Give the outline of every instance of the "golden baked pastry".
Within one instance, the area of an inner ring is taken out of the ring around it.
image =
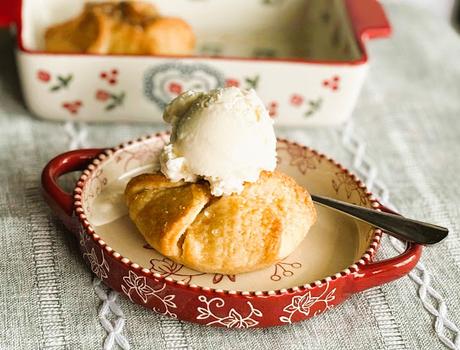
[[[46,50],[52,52],[75,53],[121,54],[183,55],[192,53],[195,43],[195,38],[191,28],[184,20],[177,18],[160,16],[154,6],[148,3],[123,1],[119,2],[87,3],[79,16],[66,22],[49,27],[45,33],[45,40]]]
[[[298,246],[316,220],[316,212],[310,196],[307,191],[288,176],[279,172],[271,172],[263,171],[256,183],[245,183],[242,193],[219,197],[212,197],[207,182],[190,183],[182,182],[171,182],[162,174],[143,174],[132,179],[126,187],[125,194],[130,217],[149,244],[162,254],[177,262],[199,271],[214,273],[232,274],[253,271],[270,265],[286,257]]]

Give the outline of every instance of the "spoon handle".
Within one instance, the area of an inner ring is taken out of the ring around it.
[[[448,235],[448,229],[440,226],[406,218],[399,215],[388,213],[362,207],[322,196],[312,195],[313,201],[323,206],[342,212],[362,221],[366,222],[385,231],[390,235],[402,240],[416,243],[426,245],[438,243]]]

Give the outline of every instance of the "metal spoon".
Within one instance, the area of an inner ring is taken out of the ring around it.
[[[443,240],[448,234],[448,229],[440,226],[406,218],[402,216],[390,213],[375,210],[362,207],[326,197],[315,195],[311,195],[313,201],[321,205],[349,215],[359,220],[366,222],[383,230],[390,235],[402,240],[425,245],[434,244]]]

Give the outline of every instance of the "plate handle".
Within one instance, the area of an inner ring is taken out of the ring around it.
[[[405,251],[398,256],[381,261],[376,262],[372,262],[361,267],[354,275],[355,277],[353,281],[352,292],[355,293],[380,285],[390,282],[407,274],[415,267],[421,256],[423,246],[418,244],[408,242]],[[398,214],[382,205],[380,205],[380,209],[385,212],[396,214]]]
[[[42,189],[44,197],[47,202],[53,210],[68,228],[72,229],[72,222],[71,218],[73,213],[73,198],[72,194],[65,192],[59,185],[57,181],[59,177],[67,173],[80,170],[84,170],[91,161],[101,153],[105,149],[79,149],[61,154],[52,159],[45,167],[42,172],[41,179]]]
[[[350,18],[351,24],[357,37],[363,40],[382,37],[388,37],[391,33],[391,27],[381,4],[376,0],[346,0],[345,4]]]

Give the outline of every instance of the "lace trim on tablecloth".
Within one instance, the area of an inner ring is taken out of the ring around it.
[[[103,343],[103,350],[109,350],[114,349],[115,344],[124,350],[129,350],[130,346],[127,337],[122,333],[126,320],[123,312],[117,301],[118,293],[104,286],[101,281],[97,276],[93,276],[93,288],[101,303],[98,314],[100,324],[107,334]],[[87,141],[87,131],[82,123],[70,122],[64,123],[64,130],[69,138],[69,149],[85,148]]]
[[[452,322],[448,316],[448,307],[443,297],[431,284],[430,272],[420,260],[415,268],[410,272],[408,276],[418,287],[418,295],[426,311],[430,313],[434,318],[434,329],[436,334],[442,343],[450,349],[455,350],[460,350],[460,331],[457,325]],[[365,142],[354,135],[353,122],[349,121],[345,126],[341,134],[342,143],[347,151],[353,156],[353,167],[359,177],[365,182],[367,187],[390,208],[396,210],[396,209],[389,201],[389,192],[385,184],[377,179],[377,169],[373,164],[366,156],[366,146]],[[401,332],[397,330],[398,326],[394,317],[392,318],[390,309],[390,313],[383,313],[376,318],[385,341],[391,338],[391,343],[386,345],[390,348],[401,348],[398,346],[405,346]],[[390,236],[390,241],[392,246],[398,253],[402,253],[405,248],[404,244],[400,241]],[[394,319],[394,327],[389,326],[387,321]],[[377,293],[379,299],[383,293],[381,289],[381,294]],[[368,294],[368,297],[375,297]]]

